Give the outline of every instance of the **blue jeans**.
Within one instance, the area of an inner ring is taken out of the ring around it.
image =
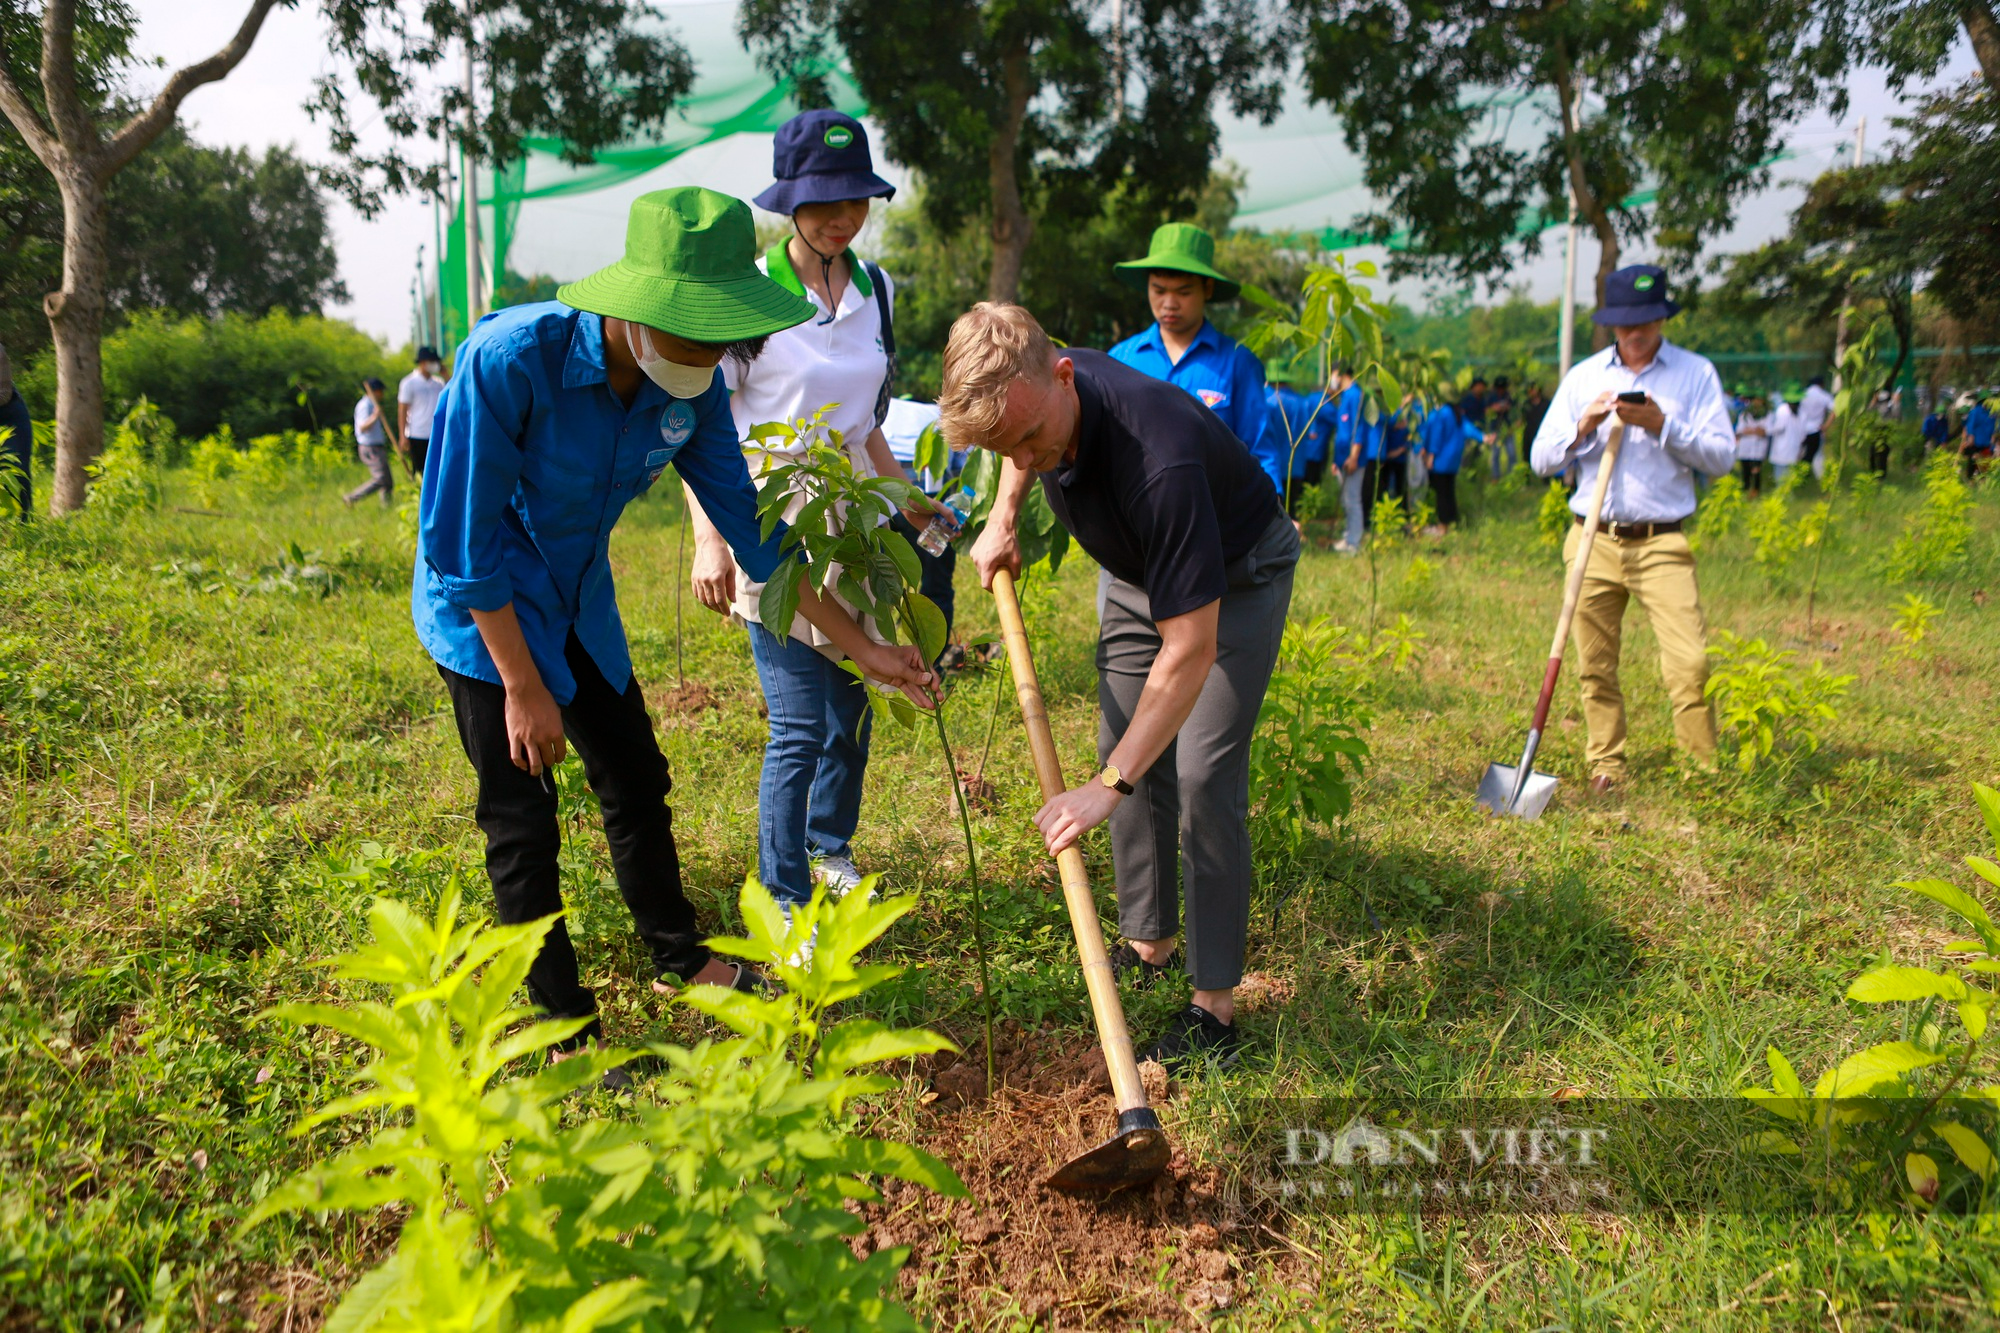
[[[769,711],[769,732],[759,789],[759,878],[780,904],[810,901],[812,857],[845,856],[859,818],[871,723],[865,685],[811,647],[789,637],[779,638],[755,623],[749,627],[752,652]]]

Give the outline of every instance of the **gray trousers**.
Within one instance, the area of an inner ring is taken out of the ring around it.
[[[1171,937],[1180,929],[1181,899],[1186,897],[1186,966],[1196,990],[1233,988],[1242,978],[1253,878],[1249,816],[1250,746],[1259,710],[1275,666],[1288,612],[1300,541],[1289,520],[1279,517],[1247,555],[1229,567],[1229,590],[1220,603],[1217,656],[1192,712],[1175,739],[1109,818],[1122,936],[1150,941]],[[1104,573],[1100,578],[1099,700],[1101,711],[1099,758],[1104,763],[1128,726],[1162,642],[1144,590]]]
[[[1345,519],[1345,528],[1343,539],[1349,546],[1358,547],[1362,542],[1365,531],[1365,508],[1364,485],[1368,470],[1365,462],[1352,473],[1341,477],[1341,496]]]
[[[358,446],[358,453],[361,460],[370,470],[370,479],[359,487],[345,494],[344,499],[350,504],[373,493],[380,492],[385,507],[392,502],[394,483],[393,473],[389,461],[389,448],[385,445],[363,445]]]

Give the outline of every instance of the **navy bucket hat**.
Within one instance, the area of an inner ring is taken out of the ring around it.
[[[1594,322],[1601,325],[1616,326],[1638,325],[1669,318],[1678,313],[1682,306],[1669,299],[1667,275],[1663,269],[1653,265],[1640,264],[1618,269],[1607,277],[1604,304],[1592,314]]]
[[[845,200],[894,197],[895,187],[875,174],[865,129],[855,118],[830,108],[803,112],[781,125],[775,134],[773,171],[777,181],[752,200],[760,209],[790,216],[803,204],[839,202]]]

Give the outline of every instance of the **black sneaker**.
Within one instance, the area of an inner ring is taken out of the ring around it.
[[[1180,952],[1176,949],[1165,964],[1153,964],[1143,959],[1129,942],[1122,941],[1108,956],[1115,980],[1128,986],[1141,987],[1151,986],[1172,974],[1180,965]]]
[[[1231,1063],[1240,1051],[1242,1037],[1233,1024],[1225,1024],[1200,1006],[1191,1004],[1171,1018],[1158,1039],[1140,1055],[1140,1061],[1153,1060],[1171,1068],[1190,1065],[1206,1059],[1220,1066]]]

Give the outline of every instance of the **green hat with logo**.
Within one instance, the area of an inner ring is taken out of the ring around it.
[[[1782,392],[1782,399],[1788,403],[1799,401],[1803,395],[1803,387],[1798,381],[1794,380],[1786,384]]]
[[[1115,265],[1116,276],[1127,285],[1145,291],[1149,272],[1160,270],[1181,272],[1211,279],[1215,284],[1213,300],[1229,300],[1238,294],[1241,285],[1214,269],[1215,239],[1204,229],[1191,224],[1169,223],[1159,227],[1152,234],[1149,253],[1140,259]]]
[[[681,187],[644,194],[633,201],[629,212],[624,258],[584,278],[558,288],[557,298],[576,309],[639,323],[695,342],[724,343],[759,337],[802,323],[815,313],[812,305],[757,270],[755,228],[749,206],[736,198],[698,187]]]

